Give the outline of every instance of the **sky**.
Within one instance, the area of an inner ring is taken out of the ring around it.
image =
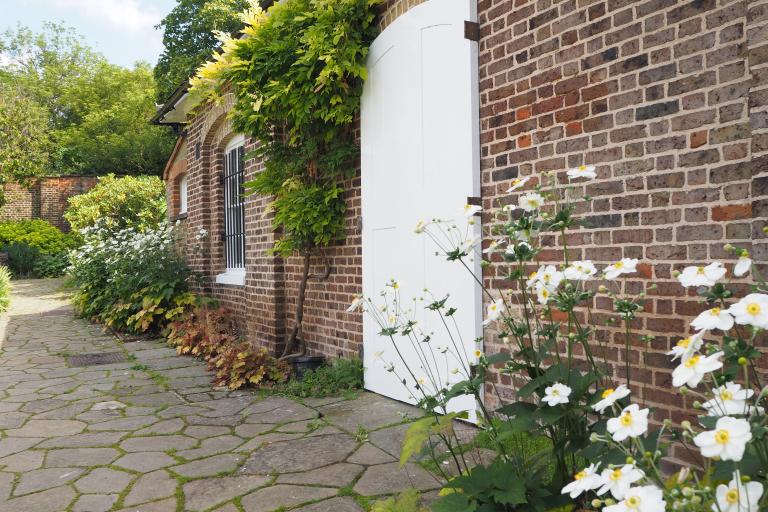
[[[140,60],[155,64],[162,50],[162,33],[154,28],[160,21],[176,4],[176,0],[0,0],[0,32],[15,28],[18,23],[38,32],[45,21],[63,22],[72,27],[84,37],[85,43],[104,55],[112,63],[127,67]]]

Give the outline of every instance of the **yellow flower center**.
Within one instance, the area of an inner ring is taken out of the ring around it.
[[[553,277],[549,274],[545,274],[543,277],[544,282],[547,283],[551,281],[551,277]]]
[[[696,355],[687,360],[684,364],[687,368],[691,368],[695,366],[698,362],[700,360],[700,356]]]
[[[632,509],[639,509],[641,501],[639,497],[637,496],[630,496],[625,500],[625,504],[627,508]]]
[[[632,425],[633,421],[633,419],[631,413],[627,412],[620,417],[620,422],[622,426],[627,427]]]
[[[614,265],[615,268],[619,269],[623,268],[624,265],[623,262],[619,261],[620,262],[616,262]]]
[[[553,389],[551,392],[552,395],[554,396],[558,396],[560,395],[558,390],[557,389]]]
[[[512,185],[514,186],[520,183],[522,180],[518,178],[519,179],[515,179],[512,181]]]
[[[717,316],[720,314],[721,310],[719,307],[715,307],[710,310],[711,315],[716,316]]]
[[[529,199],[528,204],[533,207],[538,207],[539,205],[539,204],[538,200],[534,199]]]
[[[726,501],[730,504],[735,504],[739,502],[739,493],[738,489],[730,489],[726,494]]]
[[[614,389],[612,388],[608,388],[610,389],[606,389],[602,394],[602,398],[607,398],[614,393]]]
[[[730,435],[728,431],[723,429],[721,429],[715,432],[715,441],[719,444],[725,444],[729,441]]]
[[[725,390],[720,393],[720,398],[724,401],[728,401],[733,399],[733,394],[730,390]]]
[[[529,279],[533,280],[534,279],[535,279],[537,275],[537,271],[536,273],[535,271],[530,274]]]
[[[759,304],[755,303],[749,303],[746,308],[746,310],[749,314],[754,316],[758,315],[761,311],[761,308]]]
[[[609,478],[614,481],[621,479],[622,475],[622,470],[620,469],[616,469],[611,473]]]
[[[549,293],[546,289],[542,289],[541,292],[542,297],[547,298],[549,294]]]
[[[705,268],[700,266],[700,267],[697,268],[697,274],[700,275],[704,275],[705,271]]]
[[[687,348],[689,347],[691,341],[690,338],[686,338],[678,341],[677,344],[678,347]]]
[[[479,358],[480,356],[481,358],[482,352],[480,350],[476,350],[475,353],[475,357]]]
[[[576,479],[574,480],[580,480],[586,477],[587,476],[587,472],[584,470],[581,471],[575,474],[574,478]]]
[[[580,171],[584,171],[586,170],[586,166],[584,165],[582,165],[578,167],[579,172]]]

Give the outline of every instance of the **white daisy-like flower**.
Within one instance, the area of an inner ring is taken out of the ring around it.
[[[526,281],[526,288],[529,289],[534,289],[538,281],[537,276],[538,278],[538,271],[533,271],[529,276],[527,280]]]
[[[569,397],[572,391],[571,388],[561,383],[555,383],[551,386],[548,386],[545,390],[545,395],[542,399],[542,401],[553,407],[560,404],[565,404],[569,402]]]
[[[763,484],[753,481],[742,483],[740,472],[736,471],[728,485],[722,484],[717,487],[716,492],[716,499],[717,503],[712,505],[713,512],[759,512],[759,503],[763,493]]]
[[[636,268],[639,260],[635,258],[623,258],[623,259],[608,266],[604,271],[606,279],[614,279],[621,275],[636,272]]]
[[[703,343],[703,337],[706,331],[699,331],[694,334],[685,338],[679,340],[673,348],[666,354],[674,356],[672,359],[673,361],[678,358],[685,360],[693,356],[701,347]]]
[[[475,205],[465,204],[462,210],[463,215],[467,218],[471,218],[472,217],[476,214],[482,211],[482,207],[477,205]]]
[[[507,191],[507,193],[510,193],[523,187],[530,179],[530,177],[527,177],[523,178],[517,178],[512,180],[510,188]]]
[[[727,311],[735,318],[735,322],[740,325],[750,325],[757,328],[768,329],[768,295],[760,293],[751,293],[742,298],[740,301],[730,306]]]
[[[613,497],[619,500],[624,499],[632,484],[637,482],[642,479],[645,475],[643,471],[639,469],[633,464],[627,464],[622,466],[611,469],[604,469],[601,475],[604,483],[596,493],[598,495],[602,495],[610,491]]]
[[[611,434],[614,441],[619,442],[623,441],[629,437],[637,437],[642,435],[647,431],[648,425],[648,421],[649,409],[641,409],[635,404],[631,404],[623,409],[619,416],[608,420],[607,425],[607,431]]]
[[[561,491],[562,494],[569,494],[572,499],[574,499],[584,492],[596,489],[601,486],[603,482],[601,477],[597,472],[599,467],[599,463],[591,464],[591,465],[574,475],[574,481],[566,485]]]
[[[558,271],[554,265],[547,265],[540,267],[536,274],[536,280],[551,291],[557,288],[564,278],[563,272]]]
[[[572,281],[581,281],[588,280],[597,274],[597,269],[591,260],[586,260],[582,261],[574,261],[563,272],[565,278]]]
[[[725,276],[726,270],[722,263],[718,262],[714,262],[704,266],[691,266],[685,267],[678,277],[679,281],[683,287],[701,286],[712,286]]]
[[[750,271],[753,263],[752,259],[749,257],[748,253],[743,253],[739,258],[737,262],[734,267],[734,275],[737,277],[741,277]]]
[[[744,415],[748,413],[750,408],[746,401],[754,395],[754,391],[750,389],[743,389],[740,384],[732,382],[728,382],[721,386],[713,389],[713,398],[703,403],[701,406],[707,410],[709,416]]]
[[[607,408],[611,406],[619,400],[629,395],[630,391],[626,385],[622,384],[614,388],[605,389],[601,395],[601,400],[594,404],[592,407],[596,412],[603,413]]]
[[[722,368],[723,364],[719,359],[724,353],[720,351],[708,356],[703,356],[697,353],[686,359],[683,359],[680,365],[674,369],[672,374],[673,380],[673,386],[678,387],[685,385],[691,388],[695,388],[701,382],[705,375],[718,369]]]
[[[597,175],[595,166],[589,165],[580,165],[580,166],[567,170],[567,176],[572,179],[583,178],[590,179],[594,179]]]
[[[498,240],[491,240],[491,241],[488,246],[482,251],[484,254],[488,254],[494,252],[501,244],[502,243]]]
[[[552,293],[548,287],[543,285],[539,282],[537,282],[535,287],[536,291],[537,300],[539,304],[545,305],[550,301],[552,297]]]
[[[605,507],[602,512],[664,512],[666,509],[666,503],[664,499],[662,490],[652,485],[630,488],[622,501],[616,504]]]
[[[714,307],[701,313],[691,322],[691,326],[697,330],[709,330],[718,329],[724,331],[726,331],[733,327],[734,322],[734,318],[729,314],[728,310],[724,310],[719,307]]]
[[[518,204],[524,211],[529,212],[540,209],[545,203],[545,201],[542,195],[536,192],[531,192],[520,196]]]
[[[732,460],[737,462],[742,460],[746,445],[752,438],[750,423],[746,420],[725,416],[718,419],[714,430],[702,432],[693,439],[694,443],[699,447],[703,456],[710,458],[718,457],[722,460]]]
[[[496,299],[487,306],[486,314],[486,318],[483,324],[487,325],[496,320],[500,318],[504,309],[504,303],[503,299]]]

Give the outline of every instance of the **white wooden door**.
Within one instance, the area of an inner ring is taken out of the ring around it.
[[[476,339],[482,335],[482,307],[480,291],[471,275],[459,264],[435,255],[435,247],[426,236],[413,233],[418,220],[461,218],[460,212],[467,199],[480,194],[477,43],[464,38],[464,22],[476,20],[476,0],[427,0],[398,18],[380,34],[371,47],[361,113],[363,253],[363,295],[375,299],[391,278],[399,282],[403,299],[422,295],[425,287],[438,296],[450,294],[450,303],[458,309],[457,318],[462,336],[461,347],[472,361]],[[372,391],[403,401],[414,402],[414,391],[405,389],[374,355],[382,350],[384,360],[394,362],[400,375],[406,374],[388,338],[380,337],[378,325],[366,314],[364,322],[364,343],[365,385]],[[435,332],[433,345],[450,343],[431,314],[419,314],[426,328]],[[419,360],[403,338],[402,351],[418,374]],[[472,399],[458,399],[452,405],[453,410],[475,410]],[[449,381],[461,380],[460,376],[450,374],[450,362],[441,370]],[[473,271],[480,276],[479,260],[475,260]]]

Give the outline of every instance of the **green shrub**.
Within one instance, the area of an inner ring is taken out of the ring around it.
[[[78,237],[64,233],[56,227],[43,220],[36,219],[32,220],[10,221],[0,223],[0,246],[6,246],[15,243],[22,243],[38,249],[40,253],[47,254],[61,253],[78,246]]]
[[[75,231],[98,225],[112,231],[130,228],[142,231],[159,227],[166,220],[166,208],[165,189],[162,180],[155,176],[136,176],[116,177],[111,174],[99,178],[98,184],[88,192],[69,199],[69,207],[63,216]]]
[[[75,307],[83,316],[103,323],[119,331],[142,333],[147,332],[158,332],[184,312],[187,307],[195,302],[195,296],[190,293],[188,284],[191,274],[183,259],[173,250],[173,230],[165,226],[143,232],[133,229],[126,229],[115,232],[100,227],[84,230],[84,245],[70,255],[72,282],[77,289],[73,298]]]
[[[38,255],[34,263],[33,272],[33,276],[40,278],[47,278],[58,277],[64,275],[69,263],[68,253],[64,252],[52,254],[42,254]]]
[[[23,243],[12,243],[4,248],[8,255],[8,265],[14,277],[19,278],[32,277],[35,263],[40,253],[39,248]]]
[[[300,397],[322,397],[339,394],[363,388],[363,365],[359,359],[350,359],[338,358],[331,364],[322,366],[314,370],[307,371],[301,379],[292,379],[280,389],[287,394]]]
[[[9,269],[4,266],[0,266],[0,312],[7,310],[10,303],[11,285],[11,273]]]

